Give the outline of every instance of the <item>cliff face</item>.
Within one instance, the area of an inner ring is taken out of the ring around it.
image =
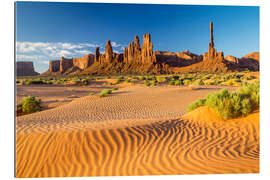
[[[80,58],[73,58],[69,59],[64,57],[61,57],[60,60],[51,60],[49,63],[49,69],[47,72],[43,73],[43,75],[58,74],[67,74],[83,70],[90,66],[90,65],[94,63],[94,55],[90,54],[88,54]]]
[[[88,67],[93,63],[94,63],[94,56],[92,54],[88,54],[80,58],[75,58],[71,59],[73,60],[73,64],[76,68],[77,67],[82,70],[87,68]]]
[[[242,57],[239,61],[240,66],[243,68],[248,69],[252,71],[259,71],[260,67],[259,68],[260,63],[259,52],[254,52],[249,54],[248,54]]]
[[[39,75],[39,73],[35,72],[33,64],[33,62],[27,61],[29,62],[23,61],[18,61],[17,60],[16,65],[17,76],[34,76]]]

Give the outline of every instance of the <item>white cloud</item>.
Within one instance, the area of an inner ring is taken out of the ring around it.
[[[115,43],[117,42],[111,42],[112,47],[120,47],[122,45]]]
[[[85,55],[91,53],[92,55],[96,47],[100,47],[101,53],[104,53],[104,47],[102,44],[88,43],[81,43],[59,42],[33,42],[25,41],[23,42],[16,42],[16,60],[30,60],[35,62],[44,64],[48,64],[48,62],[46,61],[60,59],[61,55],[62,56],[69,58],[76,57],[81,57]],[[112,42],[113,51],[116,53],[121,53],[119,52],[123,51],[124,46],[115,42]]]
[[[76,53],[84,55],[89,54],[92,52],[88,50],[75,50]]]
[[[49,65],[49,61],[39,61],[39,63]]]

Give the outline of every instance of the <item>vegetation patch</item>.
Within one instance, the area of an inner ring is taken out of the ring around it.
[[[259,108],[259,101],[260,97],[259,92],[259,83],[254,83],[250,84],[245,84],[240,88],[236,91],[231,93],[226,89],[224,89],[216,93],[211,93],[206,96],[206,98],[196,100],[196,101],[190,104],[188,108],[188,112],[189,112],[199,107],[204,106],[208,106],[213,109],[216,110],[220,117],[224,119],[236,118],[238,117],[245,116],[249,114],[253,111]]]
[[[21,103],[17,105],[17,113],[27,113],[25,114],[37,112],[41,110],[41,99],[35,100],[37,99],[33,96],[29,96],[25,98],[24,98],[22,102]]]
[[[105,97],[107,95],[112,93],[112,90],[108,89],[103,89],[99,95],[99,97]]]

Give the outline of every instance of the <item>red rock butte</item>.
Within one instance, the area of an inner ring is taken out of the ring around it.
[[[223,52],[217,52],[214,46],[214,38],[213,33],[214,31],[213,22],[210,22],[210,40],[208,52],[204,53],[204,55],[197,55],[192,53],[187,50],[183,52],[153,51],[153,45],[150,34],[144,34],[142,43],[140,46],[140,41],[138,36],[135,36],[134,41],[130,42],[128,47],[124,48],[124,52],[119,54],[113,52],[113,48],[109,39],[105,46],[105,53],[101,54],[98,47],[96,47],[95,54],[88,54],[80,58],[73,58],[69,59],[62,57],[58,60],[51,60],[49,64],[49,70],[42,75],[59,74],[95,74],[99,75],[106,74],[165,74],[187,72],[221,72],[249,70],[255,71],[259,71],[259,52],[252,53],[248,56],[244,56],[243,58],[237,58],[230,55],[224,58]]]

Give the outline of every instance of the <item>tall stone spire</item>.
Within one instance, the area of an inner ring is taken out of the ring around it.
[[[214,44],[213,31],[213,22],[210,22],[210,33],[211,41],[209,45],[210,47],[214,48]]]

